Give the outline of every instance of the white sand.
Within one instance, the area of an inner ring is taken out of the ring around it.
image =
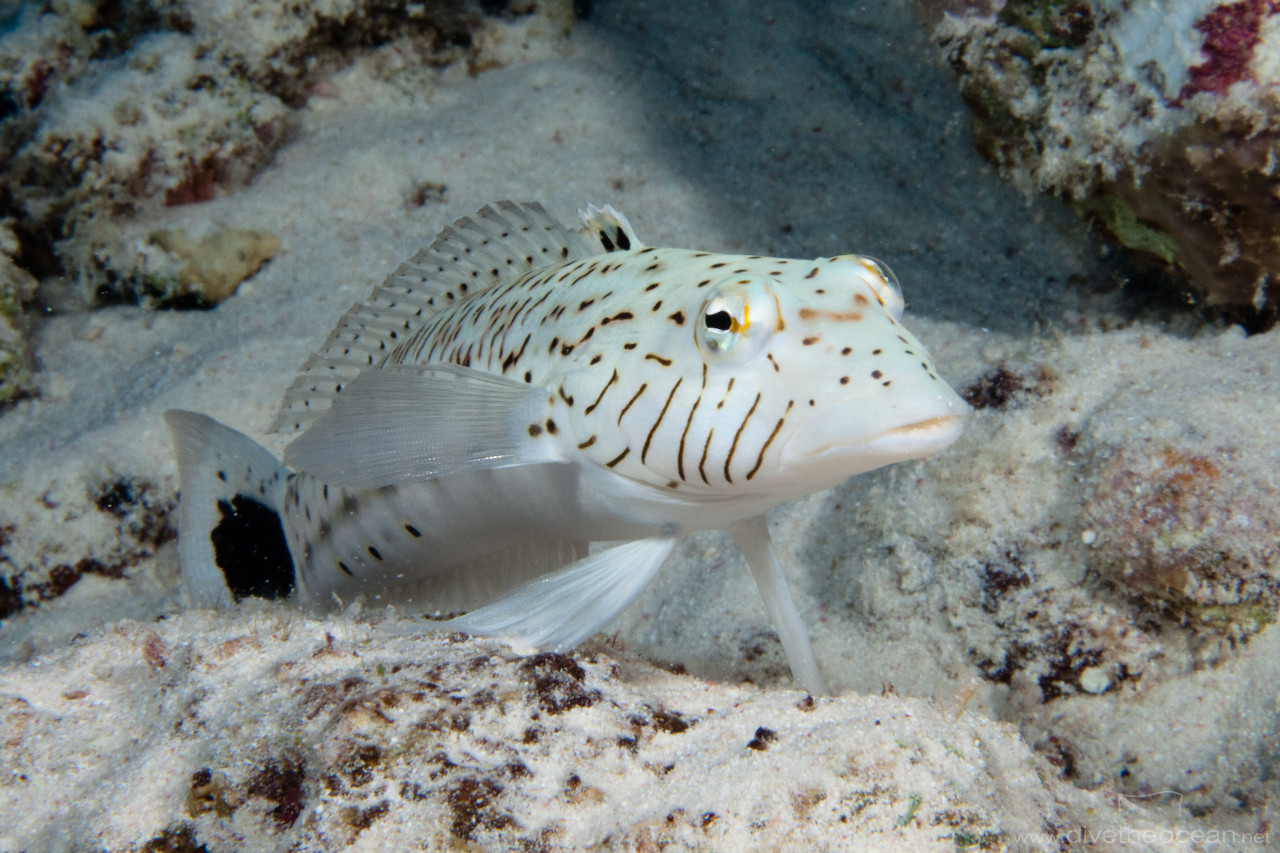
[[[1212,460],[1221,475],[1195,484],[1214,516],[1195,529],[1207,542],[1253,558],[1260,587],[1275,573],[1277,448],[1263,409],[1277,398],[1278,339],[1210,328],[1176,335],[1153,318],[1126,329],[1116,301],[1078,297],[1069,275],[1102,289],[1110,272],[1070,213],[1014,195],[972,154],[963,107],[905,9],[861,18],[827,5],[736,4],[687,12],[680,3],[605,4],[556,49],[474,77],[446,68],[411,95],[360,60],[303,109],[299,134],[249,187],[128,226],[140,241],[153,228],[183,228],[196,239],[221,226],[262,228],[281,237],[281,253],[213,312],[169,313],[123,308],[49,317],[35,329],[41,396],[0,415],[0,523],[11,527],[2,557],[33,582],[86,558],[126,568],[124,580],[87,576],[63,595],[0,623],[0,850],[136,849],[165,833],[216,849],[437,849],[469,839],[481,849],[967,849],[1058,849],[1089,831],[1103,849],[1192,849],[1200,831],[1266,832],[1275,804],[1276,631],[1204,630],[1125,591],[1116,538],[1134,533],[1118,506],[1133,470],[1166,487],[1184,472],[1161,453]],[[890,262],[908,292],[908,322],[957,388],[1001,363],[1039,389],[977,414],[962,441],[937,459],[878,472],[776,512],[774,528],[822,667],[840,695],[805,711],[737,553],[716,534],[691,539],[617,626],[612,646],[593,642],[579,657],[584,679],[526,665],[496,644],[431,637],[391,639],[350,614],[314,622],[262,604],[219,615],[179,611],[175,547],[148,545],[147,520],[162,524],[177,481],[160,411],[174,406],[205,411],[281,450],[265,429],[293,372],[347,306],[452,218],[504,197],[537,199],[567,221],[583,203],[611,201],[651,244],[802,256],[864,251]],[[120,478],[146,491],[154,511],[103,512],[94,499]],[[557,715],[539,707],[538,678],[555,675],[558,691],[599,697]],[[423,181],[446,185],[444,202],[409,203]],[[1239,624],[1228,602],[1191,590],[1191,599]],[[681,734],[659,730],[659,710],[697,723]],[[1235,835],[1221,849],[1261,849],[1271,838]],[[761,726],[778,734],[763,750],[747,747]],[[652,660],[684,665],[687,677],[654,671]],[[1064,426],[1079,436],[1070,451],[1057,438]],[[1003,680],[992,674],[1020,642]]]

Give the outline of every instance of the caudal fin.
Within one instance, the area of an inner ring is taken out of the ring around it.
[[[180,476],[179,547],[184,583],[195,607],[224,607],[247,596],[287,598],[295,589],[295,568],[284,534],[281,515],[288,471],[269,452],[244,435],[204,415],[184,410],[168,410],[163,414],[174,441]]]

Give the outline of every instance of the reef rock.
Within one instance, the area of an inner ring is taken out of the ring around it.
[[[1055,192],[1073,203],[1080,214],[1095,218],[1120,244],[1174,273],[1173,280],[1211,303],[1258,313],[1263,326],[1273,324],[1280,301],[1280,210],[1275,173],[1280,147],[1280,115],[1276,85],[1280,80],[1280,9],[1265,0],[1220,3],[1209,0],[1010,0],[1006,2],[947,4],[934,33],[972,111],[975,138],[983,154],[1026,190]]]
[[[15,264],[12,259],[18,243],[6,224],[0,223],[0,405],[30,393],[32,366],[30,352],[22,330],[20,314],[23,302],[32,299],[37,283],[33,276]]]
[[[163,213],[164,208],[203,202],[248,183],[297,129],[311,101],[342,96],[332,79],[360,55],[376,54],[376,72],[386,86],[427,98],[440,67],[463,62],[472,73],[497,66],[544,43],[554,43],[573,23],[568,2],[507,6],[466,0],[406,5],[369,0],[342,0],[316,5],[237,0],[225,8],[168,2],[121,4],[99,0],[56,0],[9,10],[0,37],[0,137],[0,217],[12,218],[21,245],[13,259],[39,278],[65,274],[105,301],[132,301],[154,294],[153,283],[141,279],[132,239],[120,233],[128,218]]]
[[[31,667],[0,666],[0,757],[10,778],[0,789],[0,846],[7,850],[409,850],[728,850],[908,849],[922,851],[1033,849],[1129,831],[1141,842],[1174,832],[1160,818],[1098,793],[1075,791],[1003,725],[921,700],[873,697],[817,700],[795,693],[720,686],[663,672],[608,650],[520,657],[495,644],[438,634],[368,642],[379,626],[355,621],[337,637],[325,625],[271,608],[244,609],[233,620],[198,612],[151,625],[125,621],[101,630]]]
[[[179,268],[170,275],[154,274],[151,278],[152,286],[161,303],[192,301],[201,306],[214,306],[235,293],[240,284],[274,256],[281,243],[276,235],[260,230],[221,228],[197,243],[181,230],[164,230],[151,233],[148,242],[163,252]]]

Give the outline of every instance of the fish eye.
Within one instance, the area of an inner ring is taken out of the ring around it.
[[[888,265],[874,258],[860,255],[859,260],[866,269],[873,274],[867,282],[875,292],[884,306],[895,320],[901,319],[905,305],[904,299],[901,288],[896,276]]]
[[[706,301],[703,310],[699,341],[710,354],[722,355],[728,352],[739,338],[741,329],[749,322],[745,303],[735,299],[727,299],[718,295]]]
[[[778,303],[768,279],[748,276],[740,276],[720,282],[713,290],[702,305],[695,331],[698,347],[708,359],[723,363],[741,364],[757,354],[776,329],[778,317]]]
[[[733,316],[725,307],[718,305],[709,306],[707,313],[703,316],[708,331],[724,332],[729,331],[733,328],[734,322]]]

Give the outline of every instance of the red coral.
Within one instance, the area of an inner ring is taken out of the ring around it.
[[[1194,28],[1205,36],[1201,52],[1206,61],[1189,69],[1190,80],[1178,95],[1178,102],[1201,92],[1223,94],[1235,83],[1245,79],[1253,79],[1250,70],[1254,50],[1260,39],[1259,31],[1265,18],[1276,11],[1275,0],[1243,0],[1218,6],[1196,24]]]

